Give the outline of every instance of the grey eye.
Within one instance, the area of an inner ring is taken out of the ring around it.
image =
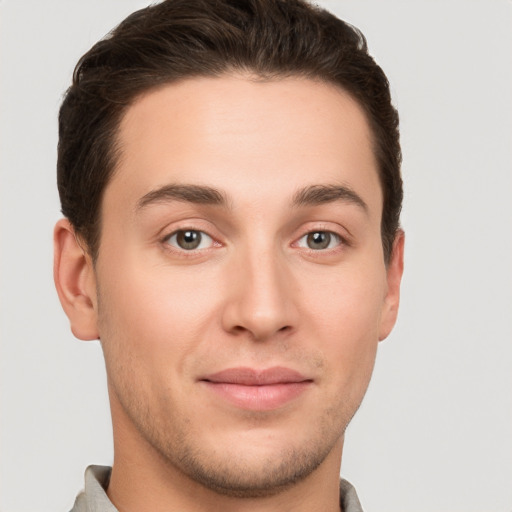
[[[334,247],[340,244],[341,240],[338,234],[327,231],[315,231],[307,234],[302,237],[298,242],[298,247],[306,247],[313,250],[320,250],[329,249]]]
[[[167,243],[180,249],[190,251],[190,250],[203,249],[211,246],[213,242],[210,236],[203,232],[196,230],[179,230],[172,234],[168,239]]]

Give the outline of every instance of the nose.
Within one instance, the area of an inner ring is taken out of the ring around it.
[[[222,317],[223,328],[232,334],[239,335],[248,335],[255,340],[262,341],[273,337],[279,333],[291,332],[296,328],[298,319],[295,288],[293,278],[284,258],[271,251],[261,254],[246,254],[231,263],[229,270],[229,287],[228,298],[224,305]]]

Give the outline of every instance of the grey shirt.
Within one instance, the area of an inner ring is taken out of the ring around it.
[[[110,479],[111,467],[92,465],[87,468],[85,474],[85,490],[81,492],[77,497],[75,503],[71,512],[118,512],[107,496],[106,491]],[[343,512],[363,512],[354,487],[347,481],[341,478],[340,483],[340,505]]]

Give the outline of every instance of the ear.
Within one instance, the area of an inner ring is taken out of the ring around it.
[[[396,235],[393,245],[392,252],[387,268],[387,291],[384,300],[384,304],[381,319],[379,341],[384,340],[390,333],[395,324],[397,318],[399,305],[401,279],[403,274],[404,262],[404,249],[405,235],[403,231],[399,230]]]
[[[57,222],[54,231],[54,281],[61,304],[70,322],[72,333],[81,340],[89,340],[98,339],[97,316],[96,283],[94,270],[91,258],[79,244],[73,228],[67,219],[62,219]]]

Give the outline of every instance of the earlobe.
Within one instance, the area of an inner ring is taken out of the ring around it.
[[[81,340],[89,340],[98,339],[96,296],[96,281],[92,262],[90,257],[79,244],[73,228],[67,219],[62,219],[56,223],[54,231],[54,281],[61,304],[70,322],[72,333]]]
[[[389,263],[387,267],[387,291],[384,300],[384,304],[382,313],[379,340],[380,341],[384,340],[390,333],[395,324],[397,318],[400,298],[400,287],[404,266],[404,249],[405,235],[403,231],[399,230],[396,235],[393,245],[393,249]]]

